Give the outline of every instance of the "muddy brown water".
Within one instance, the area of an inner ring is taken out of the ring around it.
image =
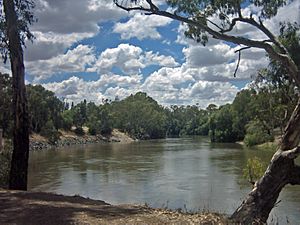
[[[241,201],[250,190],[250,186],[242,176],[242,172],[248,158],[256,156],[266,162],[270,160],[273,152],[244,148],[237,144],[213,144],[205,137],[189,137],[185,138],[177,138],[136,142],[127,144],[116,143],[96,144],[66,147],[54,150],[30,152],[29,175],[29,190],[53,192],[61,194],[72,195],[76,194],[94,199],[100,199],[113,204],[132,203],[147,204],[153,207],[167,207],[171,209],[181,209],[191,211],[198,211],[207,210],[230,214],[237,208]],[[272,213],[269,219],[269,224],[300,224],[300,187],[288,186],[281,194],[279,203]]]

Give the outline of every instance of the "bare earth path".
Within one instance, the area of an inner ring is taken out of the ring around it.
[[[9,191],[0,189],[0,224],[7,225],[53,225],[76,224],[80,225],[97,224],[170,224],[192,224],[219,225],[227,224],[224,219],[217,215],[213,214],[188,214],[170,211],[162,209],[152,209],[145,206],[129,205],[120,205],[114,206],[101,201],[88,199],[77,196],[72,197],[68,196],[58,195],[50,193],[32,192]]]

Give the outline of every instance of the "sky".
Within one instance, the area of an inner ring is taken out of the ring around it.
[[[234,51],[241,47],[210,38],[206,47],[184,37],[185,25],[167,18],[143,15],[139,12],[129,13],[118,8],[109,0],[36,0],[36,7],[34,12],[38,22],[29,27],[35,36],[33,43],[27,42],[25,52],[26,83],[39,84],[52,91],[60,98],[66,101],[78,103],[84,99],[100,104],[106,98],[113,100],[117,97],[122,99],[139,91],[145,92],[161,104],[166,105],[198,105],[203,108],[212,103],[220,105],[232,102],[237,92],[246,86],[255,77],[257,70],[268,65],[268,60],[264,51],[254,48],[244,51],[236,77],[232,76],[236,67],[238,56]],[[300,22],[300,0],[297,0],[280,9],[276,17],[264,22],[273,33],[278,34],[280,21]],[[244,24],[239,24],[231,33],[235,35],[242,35],[260,40],[265,38],[263,34]],[[258,9],[249,4],[243,11],[243,15],[248,15]],[[0,63],[0,72],[10,72],[9,65]],[[156,4],[163,5],[163,0],[156,0]]]

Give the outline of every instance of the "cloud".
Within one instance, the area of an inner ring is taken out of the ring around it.
[[[232,60],[235,54],[234,55],[233,49],[231,49],[229,45],[222,43],[218,43],[218,44],[210,46],[205,47],[201,45],[193,46],[188,47],[183,49],[183,52],[186,58],[187,63],[192,67],[211,66],[220,64],[225,63],[227,63]]]
[[[200,107],[205,108],[209,103],[222,104],[232,101],[239,89],[228,82],[196,81],[186,73],[182,80],[180,67],[177,68],[165,68],[154,73],[143,82],[143,75],[124,76],[113,74],[106,74],[99,76],[99,79],[95,81],[85,81],[82,79],[74,76],[61,82],[55,82],[43,84],[44,87],[56,93],[56,95],[67,100],[67,101],[77,103],[84,99],[95,102],[97,104],[101,104],[103,99],[109,99],[113,100],[117,96],[122,99],[139,91],[143,91],[147,93],[161,104],[165,105],[178,104],[199,104]]]
[[[67,48],[71,47],[75,43],[83,39],[92,37],[96,34],[92,33],[78,33],[64,34],[60,34],[49,32],[43,33],[39,31],[32,31],[36,39],[32,42],[27,42],[26,47],[24,52],[25,54],[25,60],[28,61],[44,60],[49,59],[56,56],[64,53]]]
[[[199,103],[200,107],[205,108],[209,103],[222,104],[230,102],[234,99],[235,95],[238,91],[238,88],[226,81],[219,81],[205,80],[204,76],[199,76],[199,70],[190,68],[184,66],[173,68],[162,68],[156,72],[152,73],[145,81],[142,85],[140,89],[156,99],[160,103],[165,105],[176,104],[194,104]]]
[[[95,1],[97,0],[66,0],[62,1],[44,0],[37,0],[35,14],[38,19],[38,23],[33,26],[33,29],[44,33],[51,32],[60,34],[81,33],[97,33],[99,29],[98,23],[108,20],[117,20],[126,15],[126,12],[116,7],[113,3],[113,1],[107,0]]]
[[[161,35],[158,31],[157,28],[166,26],[172,22],[172,20],[168,18],[155,15],[150,16],[139,14],[141,13],[136,13],[135,15],[126,22],[122,23],[120,22],[115,24],[113,31],[115,33],[120,33],[121,35],[121,39],[129,39],[135,37],[140,40],[147,39],[145,38],[156,39],[161,39]]]
[[[33,79],[33,82],[38,82],[46,79],[50,77],[55,74],[65,73],[80,72],[85,72],[89,66],[91,66],[95,59],[94,52],[94,48],[90,46],[80,44],[76,48],[69,50],[64,54],[59,55],[50,59],[42,60],[35,61],[26,63],[26,67],[30,75]]]
[[[99,23],[107,21],[115,21],[127,15],[125,11],[116,7],[111,0],[103,0],[99,1],[95,0],[65,0],[61,1],[53,0],[37,0],[34,13],[39,22],[33,24],[30,28],[36,38],[33,43],[28,42],[26,43],[27,47],[25,50],[25,59],[28,61],[43,60],[51,58],[64,53],[66,49],[70,48],[74,44],[82,40],[96,36],[100,31]]]
[[[139,73],[141,69],[151,65],[167,66],[171,67],[172,66],[177,66],[178,64],[173,57],[169,56],[161,55],[158,53],[154,53],[151,51],[145,52],[139,47],[128,44],[121,44],[114,48],[109,48],[102,52],[93,67],[88,70],[91,72],[105,73],[110,71],[114,68],[118,68],[125,74]]]
[[[110,98],[108,99],[113,99],[117,96],[123,98],[127,96],[135,90],[138,90],[142,79],[141,75],[126,76],[122,76],[114,74],[105,74],[100,76],[98,80],[94,81],[84,81],[83,79],[73,76],[68,79],[61,82],[54,82],[42,84],[45,88],[54,92],[61,98],[63,98],[70,102],[78,103],[84,99],[95,102],[97,104],[101,104],[103,99]]]

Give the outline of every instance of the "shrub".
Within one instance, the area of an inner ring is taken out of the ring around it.
[[[49,143],[54,144],[60,139],[60,134],[56,128],[55,128],[53,123],[51,119],[49,122],[48,120],[44,127],[42,127],[40,134],[48,139]]]
[[[247,160],[247,162],[246,166],[243,170],[243,177],[247,179],[250,183],[254,184],[259,178],[263,176],[265,170],[265,166],[259,158],[255,157]]]
[[[244,139],[244,142],[248,147],[264,143],[269,141],[273,141],[274,140],[274,136],[270,134],[268,134],[268,131],[263,127],[259,121],[255,120],[251,121],[246,126],[246,135]]]

